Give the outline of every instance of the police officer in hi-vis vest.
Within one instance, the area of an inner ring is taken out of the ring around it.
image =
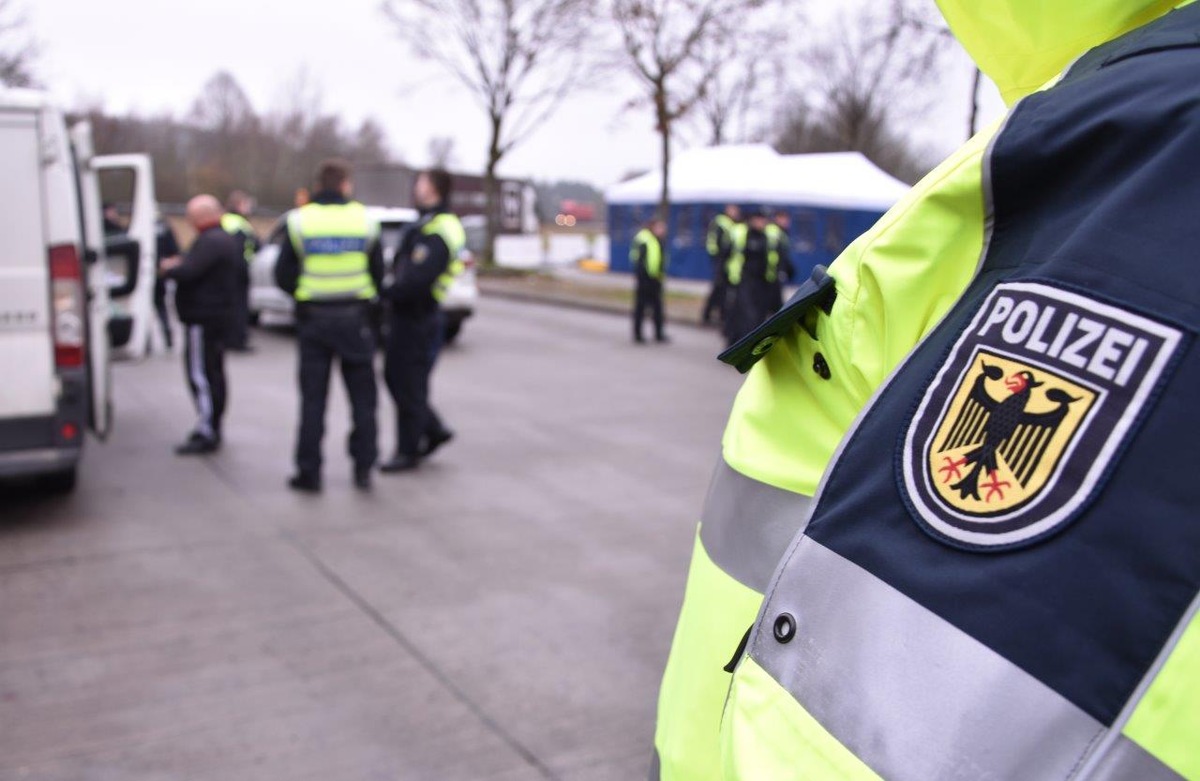
[[[329,381],[334,358],[338,359],[350,402],[353,426],[349,441],[354,483],[360,489],[370,488],[371,471],[378,457],[376,414],[377,394],[373,361],[375,342],[369,314],[382,281],[384,269],[378,226],[361,203],[350,200],[352,189],[348,162],[330,159],[319,166],[315,191],[309,203],[288,213],[288,240],[283,242],[275,270],[276,284],[295,298],[299,351],[299,379],[301,398],[301,416],[296,453],[297,472],[289,481],[290,488],[313,493],[321,490],[322,442]]]
[[[654,776],[665,780],[992,779],[999,781],[1172,781],[1200,779],[1200,446],[1200,351],[1200,280],[1195,212],[1200,186],[1200,3],[1158,0],[938,0],[950,27],[1011,106],[1006,117],[967,142],[825,269],[818,268],[781,311],[722,356],[749,376],[734,405],[695,542],[688,584],[660,694]]]
[[[651,313],[654,324],[656,341],[662,343],[669,341],[664,330],[663,285],[669,260],[663,244],[666,233],[666,225],[663,219],[656,217],[648,222],[635,236],[631,246],[630,257],[636,275],[635,304],[633,314],[633,338],[636,343],[644,343],[642,329],[647,309]]]
[[[780,266],[780,249],[778,232],[774,234],[765,209],[755,208],[750,213],[746,223],[735,226],[727,268],[727,276],[730,292],[725,324],[727,341],[731,344],[762,322],[778,308],[776,286],[779,282]]]
[[[723,323],[725,319],[728,289],[727,265],[732,247],[734,233],[741,219],[741,208],[734,204],[727,204],[723,212],[716,215],[709,226],[706,237],[706,249],[712,264],[712,286],[702,311],[702,323],[707,326],[713,322]]]
[[[767,225],[765,230],[770,250],[774,253],[777,259],[769,306],[769,313],[773,313],[783,306],[783,292],[785,282],[794,283],[796,272],[792,256],[791,244],[789,235],[791,222],[790,214],[786,211],[779,210],[774,213],[771,223]]]
[[[420,220],[408,230],[396,254],[392,284],[383,291],[390,309],[384,374],[388,390],[396,406],[396,450],[394,456],[382,465],[381,472],[392,473],[411,471],[453,436],[429,402],[430,376],[442,343],[444,325],[441,304],[454,280],[465,269],[461,257],[466,245],[466,235],[460,220],[449,210],[452,176],[441,168],[419,173],[414,184],[414,199],[421,213]]]
[[[230,349],[241,352],[250,351],[249,336],[249,303],[250,267],[261,244],[248,218],[253,209],[253,199],[243,191],[234,189],[226,199],[226,211],[221,220],[221,227],[241,243],[244,261],[238,268],[236,309],[233,319],[228,345]]]

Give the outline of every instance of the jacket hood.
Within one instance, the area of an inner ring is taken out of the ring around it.
[[[982,71],[996,83],[1005,101],[1009,105],[1042,87],[1086,51],[1150,22],[1180,4],[1179,0],[936,0],[955,35]]]

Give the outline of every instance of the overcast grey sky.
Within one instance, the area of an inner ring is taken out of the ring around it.
[[[415,165],[427,162],[428,139],[435,136],[455,136],[455,163],[462,169],[481,169],[486,139],[484,115],[462,90],[431,66],[415,60],[392,34],[376,0],[307,1],[253,0],[208,0],[199,4],[154,0],[25,0],[33,31],[43,46],[38,68],[41,79],[69,106],[98,101],[111,111],[184,112],[207,79],[220,68],[232,72],[259,111],[283,102],[284,87],[306,66],[323,90],[326,109],[341,114],[350,125],[374,115],[386,127],[393,151]],[[559,179],[582,179],[604,187],[630,170],[650,168],[657,163],[658,148],[648,111],[621,109],[635,92],[632,83],[610,76],[610,83],[570,98],[549,123],[507,158],[500,169],[504,175]],[[956,55],[943,83],[947,100],[918,131],[920,140],[940,154],[950,153],[963,138],[970,73],[965,54]],[[996,116],[1001,108],[997,96],[988,96],[986,116]]]

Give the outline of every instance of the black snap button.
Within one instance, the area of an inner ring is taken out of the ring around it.
[[[778,616],[775,621],[773,630],[775,639],[781,644],[785,644],[789,642],[795,637],[796,631],[795,621],[792,615],[784,613]]]
[[[813,364],[813,369],[822,379],[829,380],[831,377],[831,372],[828,364],[822,353],[818,352],[814,355]]]
[[[768,336],[757,343],[752,351],[752,356],[761,356],[770,350],[778,339],[778,336]]]

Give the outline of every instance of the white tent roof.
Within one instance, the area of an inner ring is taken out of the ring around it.
[[[767,145],[756,144],[705,148],[686,151],[673,161],[670,174],[670,197],[676,203],[701,202],[785,205],[792,204],[885,211],[909,190],[909,186],[885,173],[858,152],[780,155]],[[662,174],[656,171],[609,187],[605,197],[610,204],[655,204],[658,200]]]

